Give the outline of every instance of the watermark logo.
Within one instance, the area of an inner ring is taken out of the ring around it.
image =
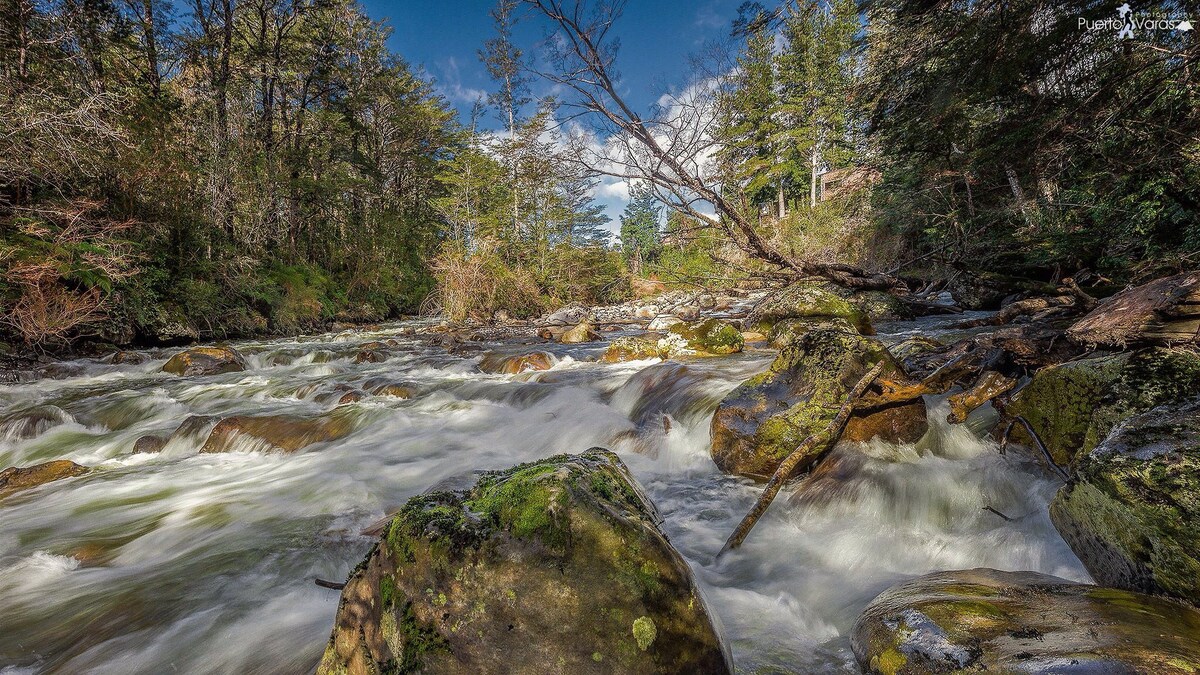
[[[1161,12],[1136,12],[1127,2],[1116,8],[1116,17],[1092,20],[1082,17],[1077,18],[1079,28],[1091,31],[1116,31],[1118,39],[1124,40],[1131,39],[1137,35],[1163,31],[1187,32],[1193,30],[1193,25],[1188,18],[1176,18]]]

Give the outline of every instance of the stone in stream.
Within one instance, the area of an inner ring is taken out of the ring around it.
[[[1144,350],[1078,360],[1050,366],[1037,371],[1030,382],[1005,406],[1004,412],[1010,419],[1020,417],[1026,420],[1045,445],[1057,464],[1065,467],[1079,454],[1091,451],[1121,420],[1159,405],[1177,403],[1200,393],[1200,355],[1185,349],[1152,348]],[[1020,425],[1013,427],[1012,438],[1022,442],[1032,442]]]
[[[161,451],[166,444],[168,439],[162,436],[156,435],[145,435],[138,438],[134,443],[133,450],[133,454],[142,453],[153,454]]]
[[[768,370],[746,381],[722,400],[713,418],[711,455],[718,468],[728,473],[763,479],[773,474],[779,463],[809,436],[824,429],[837,413],[854,384],[873,366],[882,361],[885,365],[879,379],[894,381],[906,379],[902,369],[879,340],[837,330],[819,329],[804,334],[780,353]],[[887,407],[871,414],[856,414],[851,417],[841,438],[850,441],[865,441],[877,436],[889,441],[907,442],[919,439],[927,428],[925,403],[920,400],[913,403]],[[797,467],[802,472],[819,458],[814,456]]]
[[[528,371],[542,371],[550,369],[557,360],[551,353],[539,350],[521,354],[506,354],[495,352],[484,353],[478,368],[485,373],[502,374],[515,374]]]
[[[200,450],[201,453],[212,453],[225,452],[238,449],[235,442],[239,439],[247,439],[249,448],[281,451],[289,454],[312,444],[337,440],[349,434],[352,429],[352,420],[349,416],[333,414],[325,417],[307,418],[287,415],[253,416],[234,416],[221,419],[213,428]]]
[[[1051,504],[1050,513],[1053,523],[1094,578],[1103,584],[1175,597],[1200,606],[1200,398],[1178,407],[1164,406],[1131,418],[1094,449],[1078,458],[1072,482],[1061,489]]]
[[[1186,343],[1200,344],[1200,272],[1189,272],[1170,277],[1162,278],[1121,292],[1101,302],[1098,306],[1068,329],[1067,334],[1071,339],[1084,344],[1116,348],[1141,344],[1170,345]]]
[[[821,318],[826,319],[842,319],[863,334],[871,334],[873,330],[865,313],[846,299],[819,283],[802,282],[791,286],[781,292],[762,301],[755,307],[746,323],[745,328],[769,335],[772,327],[778,322],[789,319]]]
[[[558,338],[561,343],[566,344],[575,344],[589,342],[599,340],[600,336],[589,322],[583,321],[562,333]]]
[[[668,330],[668,336],[677,336],[686,342],[686,351],[697,355],[708,356],[724,355],[741,352],[744,346],[744,339],[738,329],[728,322],[713,318],[702,322],[689,324],[683,323],[674,324]]]
[[[889,588],[871,602],[859,617],[852,631],[852,647],[864,672],[883,675],[983,672],[1041,674],[1192,674],[1200,670],[1200,612],[1171,602],[1138,593],[1077,583],[1040,573],[977,569],[934,573]]]
[[[55,460],[27,467],[9,467],[0,472],[0,497],[19,491],[39,486],[50,482],[86,474],[90,469],[68,460]]]
[[[782,349],[793,342],[800,336],[814,330],[834,330],[848,333],[857,334],[858,330],[847,320],[837,317],[808,317],[804,318],[792,318],[780,320],[771,325],[768,335],[772,347]]]
[[[199,347],[191,348],[176,354],[164,364],[162,371],[169,373],[182,376],[203,376],[234,372],[240,372],[246,370],[246,363],[240,353],[229,347],[215,346],[213,347]]]
[[[914,313],[911,307],[894,294],[883,291],[868,290],[855,292],[835,286],[833,290],[844,297],[872,322],[906,320],[914,318]]]
[[[658,516],[615,454],[595,447],[579,455],[561,455],[485,475],[468,491],[430,493],[413,498],[391,523],[385,535],[350,576],[342,595],[330,640],[317,671],[322,675],[391,672],[460,673],[728,673],[727,659],[687,566],[657,527]]]
[[[600,359],[602,362],[611,363],[661,358],[659,345],[660,335],[653,333],[636,336],[628,336],[620,337],[612,341]]]
[[[58,406],[47,405],[14,414],[0,422],[0,437],[23,439],[35,438],[56,426],[72,421],[72,417]]]
[[[387,360],[388,356],[382,349],[378,348],[369,349],[367,348],[361,348],[355,355],[354,359],[355,363],[380,363]]]

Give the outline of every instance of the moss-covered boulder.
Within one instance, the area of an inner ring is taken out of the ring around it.
[[[848,321],[842,318],[818,317],[784,319],[776,322],[770,327],[768,335],[771,345],[777,349],[782,349],[792,343],[800,336],[814,330],[833,330],[848,333],[857,334],[858,330]]]
[[[612,363],[649,359],[661,357],[659,345],[660,337],[653,334],[636,336],[623,336],[612,341],[601,357],[601,362]]]
[[[1165,406],[1131,418],[1092,451],[1079,457],[1072,482],[1061,489],[1051,504],[1050,515],[1056,527],[1098,583],[1141,591],[1169,595],[1200,606],[1200,399],[1175,407]]]
[[[740,331],[730,323],[715,318],[697,323],[680,323],[672,325],[668,330],[668,335],[676,335],[686,341],[687,349],[696,354],[704,356],[725,355],[740,352],[744,346],[744,339]]]
[[[81,475],[88,472],[88,468],[67,460],[55,460],[27,467],[9,467],[0,472],[0,498],[14,492],[39,486],[51,482]]]
[[[788,319],[815,318],[839,318],[845,320],[857,330],[865,334],[871,334],[873,330],[866,314],[859,308],[822,284],[805,282],[792,285],[780,293],[765,299],[756,306],[750,316],[746,328],[768,334],[775,323]]]
[[[883,675],[926,675],[932,673],[1022,673],[1026,674],[1101,673],[1192,674],[1200,671],[1200,612],[1147,595],[1078,583],[1039,573],[978,569],[933,573],[890,588],[870,603],[853,627],[852,647],[864,672]]]
[[[162,371],[181,376],[202,376],[234,372],[240,372],[246,370],[246,362],[239,352],[232,348],[221,346],[195,347],[176,354],[164,364]]]
[[[907,304],[896,295],[888,292],[868,290],[869,291],[847,292],[839,293],[864,314],[872,322],[904,320],[912,319],[915,315],[911,306]]]
[[[749,379],[720,402],[712,422],[712,456],[718,467],[727,472],[757,478],[769,477],[783,458],[789,455],[808,436],[824,429],[833,418],[855,384],[875,363],[884,362],[881,379],[896,381],[904,379],[903,370],[880,341],[851,333],[833,330],[814,330],[803,335],[782,351],[767,371]],[[924,402],[918,402],[882,408],[872,412],[853,415],[842,436],[845,441],[864,441],[877,436],[893,441],[916,441],[927,429]],[[815,455],[800,464],[797,471],[804,471],[820,457]]]
[[[1039,370],[1028,384],[1016,394],[1004,411],[1010,418],[1021,417],[1027,420],[1059,465],[1068,465],[1078,454],[1090,451],[1122,420],[1158,405],[1180,402],[1200,393],[1200,355],[1188,349],[1155,348],[1131,353],[1123,353],[1068,362]],[[1024,442],[1031,442],[1023,428],[1016,426],[1013,431],[1013,439]]]
[[[543,371],[549,369],[558,361],[553,355],[544,351],[535,351],[521,354],[507,354],[496,352],[489,352],[483,355],[479,365],[480,370],[486,373],[499,374],[515,374],[528,371]]]
[[[337,440],[349,434],[353,430],[352,418],[346,414],[332,413],[326,417],[308,418],[287,415],[253,416],[235,416],[222,419],[213,427],[201,449],[200,453],[217,453],[237,450],[252,451],[272,451],[288,453],[294,452],[312,444]]]
[[[577,456],[562,455],[483,476],[470,491],[430,493],[410,500],[345,586],[330,640],[317,672],[323,674],[400,672],[457,673],[728,673],[725,656],[688,568],[657,528],[655,512],[615,454],[595,447]]]

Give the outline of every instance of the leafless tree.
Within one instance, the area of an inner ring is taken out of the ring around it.
[[[580,158],[601,174],[648,182],[668,205],[686,215],[711,221],[745,252],[778,268],[786,276],[820,277],[849,288],[887,290],[905,288],[900,280],[885,273],[873,273],[848,265],[798,259],[779,250],[759,234],[746,214],[745,206],[726,194],[708,168],[719,143],[709,131],[713,124],[713,100],[722,83],[719,76],[703,79],[678,94],[665,96],[648,119],[638,114],[621,93],[615,66],[618,43],[612,31],[624,5],[623,0],[523,0],[550,22],[552,32],[547,41],[548,68],[538,71],[541,76],[573,93],[575,99],[566,103],[582,115],[589,117],[605,140],[600,146],[579,144]],[[709,203],[721,217],[714,219],[699,207]]]

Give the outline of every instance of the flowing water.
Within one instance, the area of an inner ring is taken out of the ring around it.
[[[64,365],[71,377],[0,387],[0,420],[37,410],[36,422],[0,424],[0,467],[67,458],[97,470],[0,500],[0,673],[302,673],[314,670],[331,629],[339,593],[314,586],[314,578],[343,580],[373,543],[359,532],[434,483],[594,445],[609,446],[625,460],[664,516],[663,528],[692,568],[741,672],[856,672],[847,634],[862,606],[891,583],[934,570],[980,567],[1039,571],[1081,580],[1088,577],[1049,523],[1045,506],[1058,485],[1031,459],[1013,451],[1004,456],[974,433],[990,413],[983,409],[965,426],[938,425],[917,445],[874,443],[834,451],[825,470],[782,494],[740,549],[717,560],[714,555],[759,493],[754,484],[718,473],[708,457],[709,421],[720,397],[770,362],[770,352],[679,362],[596,363],[601,346],[555,347],[558,362],[548,371],[515,375],[482,375],[477,354],[452,355],[402,331],[398,324],[378,332],[238,344],[251,367],[243,373],[184,379],[159,372],[165,353],[142,364],[116,366],[87,360]],[[134,441],[147,433],[170,434],[188,415],[330,414],[333,388],[380,377],[415,388],[411,400],[377,395],[337,409],[354,427],[350,436],[284,456],[247,443],[223,454],[199,454],[205,431],[173,440],[159,454],[133,453]],[[357,343],[392,336],[402,343],[383,363],[354,363]],[[937,332],[935,323],[894,325],[893,332]],[[933,400],[931,419],[944,419],[945,405]]]

